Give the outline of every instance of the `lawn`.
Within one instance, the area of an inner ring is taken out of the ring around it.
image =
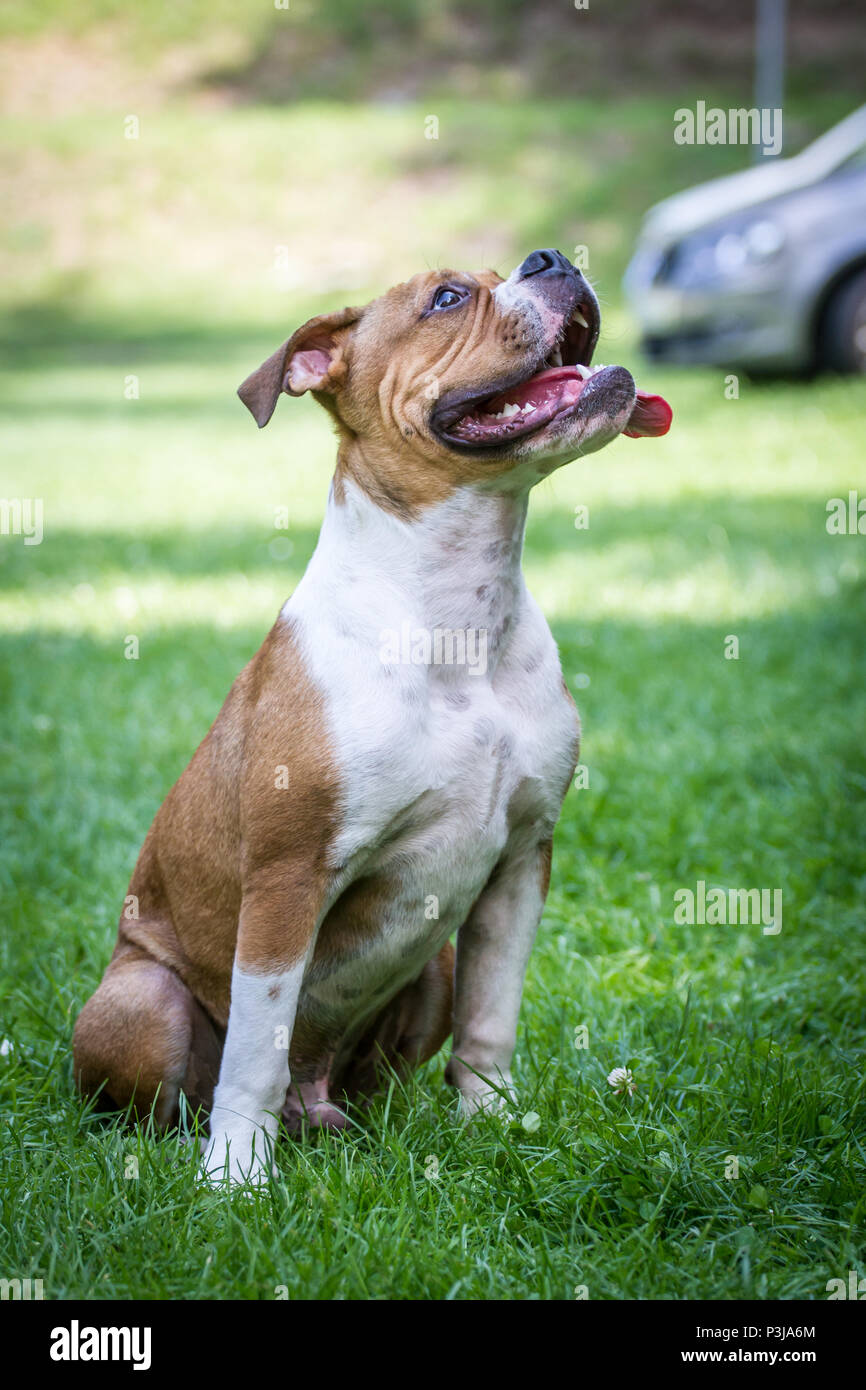
[[[7,124],[6,163],[18,219],[2,248],[16,275],[5,291],[2,495],[44,499],[43,544],[0,536],[0,664],[3,774],[0,1270],[42,1280],[50,1298],[825,1299],[827,1280],[866,1270],[864,819],[866,540],[826,532],[826,501],[865,488],[862,385],[839,380],[740,385],[728,400],[722,372],[641,366],[617,286],[642,209],[664,192],[737,165],[739,152],[675,148],[665,99],[623,101],[614,122],[590,104],[440,105],[440,141],[424,142],[426,106],[209,109],[178,103],[144,122],[138,144],[100,115]],[[368,295],[427,263],[510,265],[534,246],[586,244],[605,315],[599,359],[623,362],[674,404],[674,428],[663,441],[625,440],[556,474],[532,500],[524,567],[551,624],[584,722],[583,779],[568,794],[556,836],[552,888],[527,979],[516,1063],[520,1114],[461,1128],[440,1058],[376,1106],[366,1127],[281,1148],[279,1180],[266,1195],[226,1195],[197,1185],[194,1147],[93,1115],[73,1093],[69,1044],[75,1016],[106,965],[130,871],[150,820],[300,575],[316,541],[334,454],[329,425],[311,402],[285,400],[261,435],[233,395],[238,382],[311,312]],[[707,885],[782,890],[782,930],[675,923],[675,893]],[[811,134],[848,108],[843,97],[792,115]],[[635,1094],[616,1094],[605,1078],[618,1065],[632,1069]]]

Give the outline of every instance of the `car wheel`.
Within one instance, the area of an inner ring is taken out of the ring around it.
[[[857,273],[841,285],[832,296],[824,315],[819,347],[821,364],[833,370],[848,373],[866,373],[866,268]]]

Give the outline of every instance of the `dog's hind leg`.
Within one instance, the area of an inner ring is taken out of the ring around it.
[[[350,1102],[366,1099],[380,1089],[391,1071],[404,1076],[431,1058],[442,1048],[452,1031],[454,948],[448,940],[436,956],[427,963],[419,976],[396,995],[368,1027],[334,1085],[334,1095],[342,1092]]]
[[[219,1030],[177,974],[133,945],[122,945],[114,955],[97,990],[84,1007],[76,1023],[73,1039],[74,1074],[77,1085],[85,1097],[99,1093],[99,1108],[124,1108],[131,1103],[137,1118],[145,1118],[152,1108],[156,1123],[163,1129],[177,1121],[179,1095],[182,1090],[192,1110],[211,1104],[223,1046]]]

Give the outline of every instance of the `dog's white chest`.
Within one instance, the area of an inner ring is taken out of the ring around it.
[[[373,773],[355,764],[353,780],[360,794],[341,835],[341,851],[347,855],[360,854],[374,870],[393,873],[396,892],[405,902],[425,902],[455,929],[485,882],[509,836],[509,820],[522,797],[524,816],[544,812],[544,769],[539,767],[533,742],[520,727],[517,706],[483,677],[451,680],[426,673],[398,678],[393,699],[379,703],[389,718],[387,734],[371,748]]]
[[[363,948],[313,986],[318,1004],[345,1016],[344,995],[348,980],[350,998],[361,1003],[386,995],[410,979],[465,921],[511,839],[545,839],[556,820],[574,741],[574,716],[561,699],[540,702],[546,721],[545,737],[525,714],[526,705],[508,688],[503,693],[481,677],[442,683],[425,672],[426,683],[434,687],[423,702],[416,681],[398,678],[389,698],[381,688],[366,708],[355,706],[354,739],[343,744],[348,772],[344,820],[334,848],[334,860],[342,866],[345,884],[375,883],[375,923],[365,923]],[[369,737],[374,709],[381,721],[381,732]]]
[[[336,1002],[351,976],[351,996],[362,999],[409,979],[463,923],[510,840],[523,835],[541,842],[552,833],[571,765],[576,735],[575,711],[562,686],[558,654],[544,618],[525,589],[509,538],[474,535],[472,548],[438,567],[420,541],[377,511],[365,509],[353,519],[356,530],[348,549],[326,534],[285,614],[295,622],[314,680],[324,696],[326,718],[342,788],[340,826],[329,854],[339,894],[366,882],[375,901],[375,929],[365,922],[362,948],[313,986],[321,1004]],[[369,528],[369,545],[358,548],[357,530]]]

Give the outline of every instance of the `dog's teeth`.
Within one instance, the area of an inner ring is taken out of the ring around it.
[[[552,366],[559,367],[563,365],[561,352],[557,347],[551,355],[550,360]]]
[[[589,324],[583,315],[579,310],[575,310],[572,316],[572,321],[578,323],[584,328],[589,329]]]
[[[530,403],[525,403],[522,409],[525,413],[529,413],[534,412],[535,406]]]
[[[579,363],[575,365],[578,373],[583,380],[587,380],[593,375],[593,371],[585,365]]]

